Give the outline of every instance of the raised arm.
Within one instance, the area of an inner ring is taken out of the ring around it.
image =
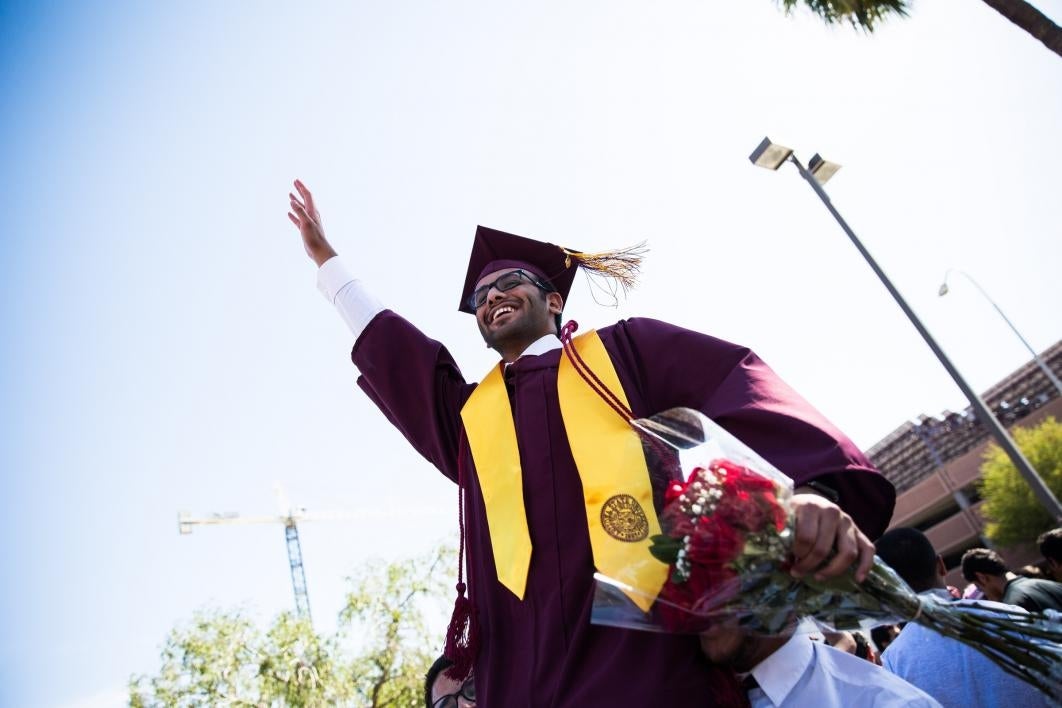
[[[429,338],[395,313],[388,311],[345,268],[325,236],[312,193],[297,179],[294,183],[297,194],[289,193],[290,209],[288,217],[299,229],[306,252],[318,267],[318,288],[333,304],[355,337],[353,361],[360,371],[359,385],[390,421],[421,454],[451,479],[457,480],[457,461],[461,406],[474,387],[465,383],[457,366],[441,344]]]
[[[289,192],[290,206],[288,217],[300,231],[305,249],[308,255],[315,263],[319,267],[337,254],[325,237],[320,216],[311,193],[301,181],[296,179],[293,183],[298,195]]]

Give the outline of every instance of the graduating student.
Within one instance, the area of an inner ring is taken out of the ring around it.
[[[733,433],[801,485],[814,484],[819,493],[796,494],[795,573],[840,574],[854,565],[862,578],[873,559],[872,538],[884,531],[893,509],[895,492],[849,440],[780,379],[749,349],[656,320],[636,318],[575,337],[573,344],[580,359],[618,400],[608,405],[563,352],[558,336],[563,306],[579,268],[614,274],[625,262],[622,254],[586,254],[483,227],[477,229],[459,299],[459,309],[473,316],[482,338],[502,359],[489,372],[467,379],[445,348],[379,302],[348,274],[323,234],[311,193],[298,181],[289,216],[300,230],[306,251],[318,266],[319,289],[334,303],[356,337],[351,358],[360,372],[359,385],[421,455],[464,489],[470,591],[480,636],[474,671],[480,704],[491,706],[700,706],[734,688],[733,674],[712,668],[701,655],[697,638],[623,630],[590,624],[595,569],[655,593],[663,583],[668,568],[650,557],[647,538],[659,530],[654,492],[638,436],[615,410],[646,416],[679,406],[696,408]]]

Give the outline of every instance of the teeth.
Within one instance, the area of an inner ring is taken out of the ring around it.
[[[492,322],[496,320],[500,316],[507,313],[514,312],[514,308],[510,306],[505,306],[498,308],[494,313],[492,317]]]

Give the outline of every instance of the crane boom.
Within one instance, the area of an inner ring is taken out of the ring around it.
[[[284,527],[285,539],[297,615],[307,620],[311,620],[307,586],[297,526],[297,521],[339,519],[352,518],[352,514],[343,512],[333,513],[306,514],[303,508],[291,508],[286,515],[242,516],[235,512],[225,512],[194,516],[187,512],[178,512],[178,528],[180,534],[190,534],[196,525],[243,525],[269,523],[281,523]],[[282,496],[282,492],[278,490],[278,496]]]

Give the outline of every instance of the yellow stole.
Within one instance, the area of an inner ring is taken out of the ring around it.
[[[646,465],[639,436],[582,378],[562,352],[558,373],[558,393],[562,417],[582,486],[594,562],[598,571],[637,590],[626,594],[644,611],[648,610],[666,579],[668,567],[651,556],[649,537],[660,533]],[[522,476],[516,432],[503,377],[503,363],[493,368],[468,399],[461,413],[483,496],[498,580],[522,600],[524,594],[532,549],[523,498]],[[624,392],[611,360],[595,330],[572,340],[580,356],[608,388],[629,408]]]

